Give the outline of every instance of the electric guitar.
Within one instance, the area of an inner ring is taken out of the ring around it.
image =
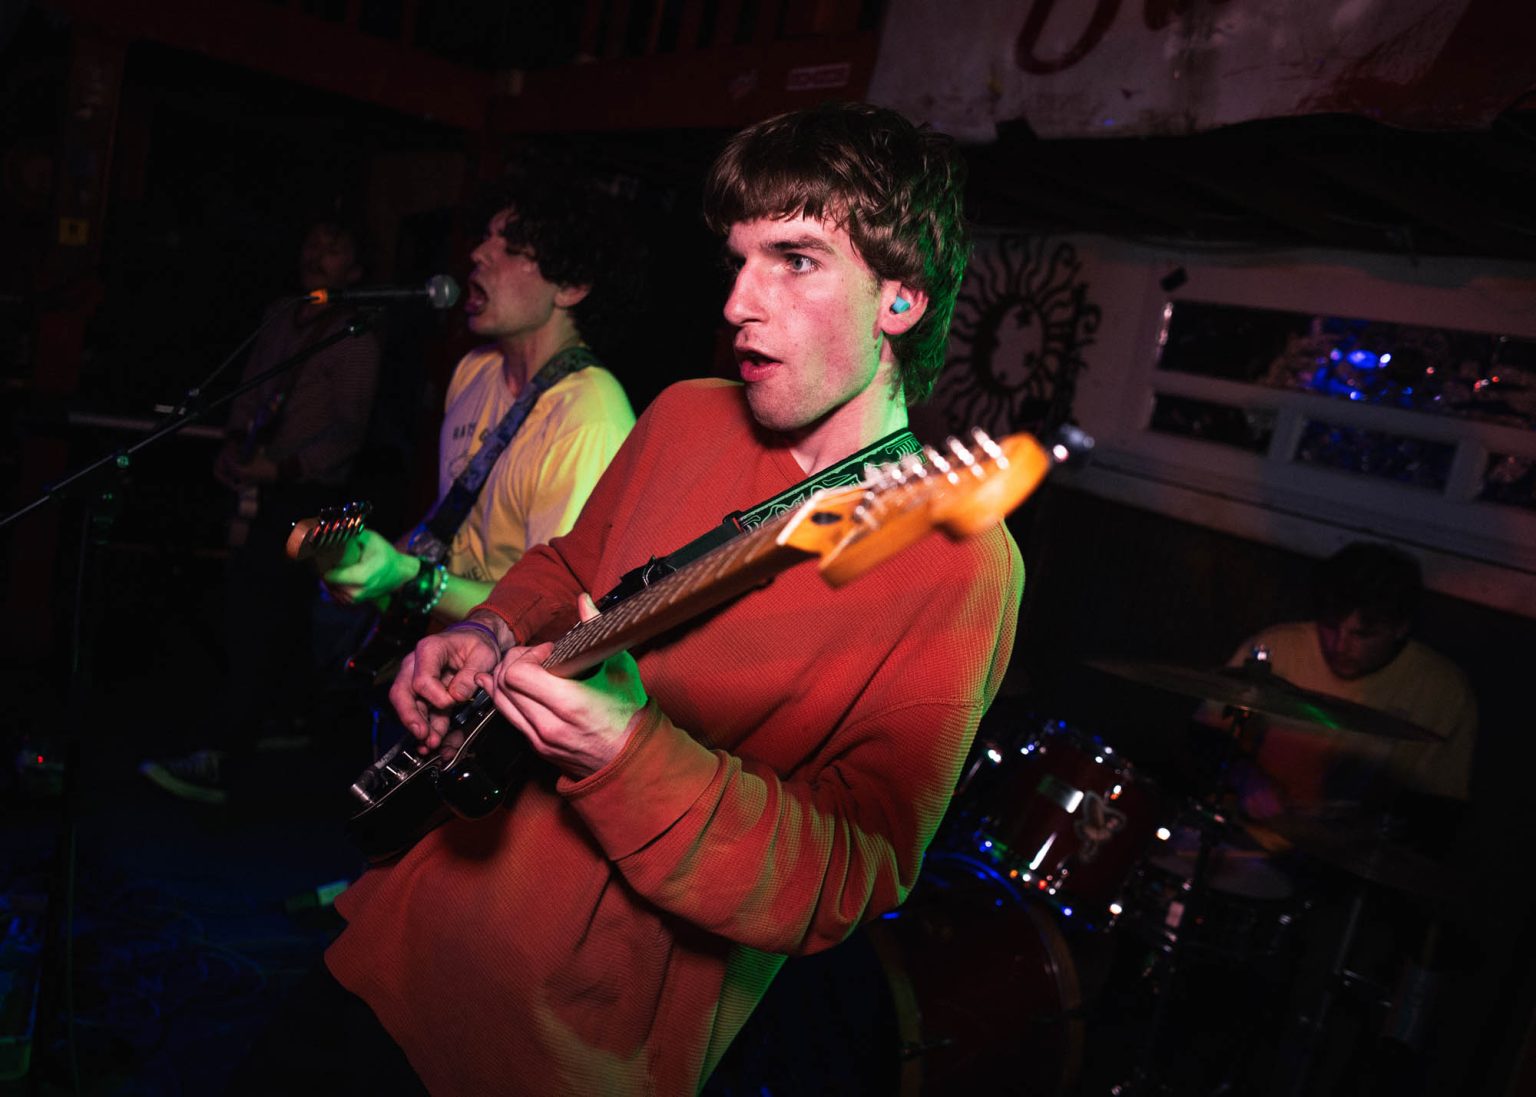
[[[958,540],[991,528],[1032,493],[1053,465],[1087,451],[1093,440],[1070,428],[1048,453],[1032,436],[1018,433],[998,443],[976,430],[974,451],[952,440],[947,455],[934,450],[870,472],[861,485],[818,491],[796,509],[769,520],[662,577],[561,636],[544,666],[556,675],[571,678],[757,586],[801,561],[819,557],[823,579],[837,588],[937,529]],[[453,816],[479,819],[503,803],[516,777],[535,757],[520,733],[501,718],[483,689],[451,716],[450,743],[428,757],[418,756],[415,737],[406,736],[362,773],[350,789],[357,809],[347,823],[347,834],[372,863],[382,863],[399,856],[430,830]]]
[[[296,561],[310,561],[320,574],[356,562],[362,552],[358,540],[371,506],[368,502],[351,502],[340,506],[322,509],[318,515],[295,522],[285,546],[285,555]],[[430,615],[403,608],[398,599],[387,603],[378,614],[358,650],[349,657],[345,668],[348,673],[377,683],[392,675],[400,660],[425,633],[430,622]]]

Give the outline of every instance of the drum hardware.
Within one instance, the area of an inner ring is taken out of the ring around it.
[[[1169,1021],[1171,1009],[1191,946],[1190,928],[1200,925],[1206,914],[1209,888],[1209,868],[1214,850],[1227,825],[1226,819],[1210,805],[1195,804],[1194,809],[1199,840],[1191,874],[1179,887],[1178,914],[1173,926],[1167,929],[1159,946],[1160,961],[1153,1009],[1130,1077],[1109,1089],[1113,1097],[1134,1097],[1164,1091],[1158,1059]]]
[[[1339,997],[1347,993],[1384,1012],[1383,1034],[1411,1048],[1420,1037],[1434,986],[1427,959],[1439,934],[1439,918],[1455,907],[1445,883],[1445,866],[1400,842],[1403,821],[1387,813],[1355,813],[1343,816],[1279,815],[1251,825],[1254,829],[1277,836],[1299,853],[1351,876],[1348,902],[1326,974],[1312,1007],[1297,1017],[1289,1041],[1293,1046],[1288,1065],[1291,1074],[1288,1092],[1299,1095],[1309,1091],[1321,1041]],[[1395,893],[1394,903],[1409,896],[1431,919],[1422,963],[1409,957],[1397,989],[1353,966],[1369,897],[1383,893]]]

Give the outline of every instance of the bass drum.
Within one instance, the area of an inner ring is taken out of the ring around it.
[[[978,1094],[1060,1095],[1070,1091],[1081,1070],[1083,1037],[1077,970],[1051,912],[1025,899],[984,865],[946,854],[933,855],[908,902],[828,952],[789,960],[702,1093],[716,1097],[784,1097],[835,1093],[843,1097],[968,1097]]]

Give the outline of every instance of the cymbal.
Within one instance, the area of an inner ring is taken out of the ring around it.
[[[1405,719],[1351,701],[1303,689],[1260,665],[1201,670],[1167,663],[1121,660],[1088,660],[1087,665],[1111,675],[1183,695],[1259,712],[1309,730],[1343,730],[1397,740],[1432,741],[1438,738],[1430,731]]]
[[[1248,824],[1250,829],[1267,830],[1284,838],[1300,851],[1368,881],[1414,895],[1431,898],[1443,896],[1449,891],[1446,866],[1399,842],[1387,839],[1368,817],[1349,821],[1294,814],[1274,816]]]

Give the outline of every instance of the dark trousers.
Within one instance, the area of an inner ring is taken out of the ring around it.
[[[318,673],[312,656],[311,627],[312,608],[317,596],[317,578],[312,567],[289,560],[284,550],[293,522],[338,501],[340,490],[319,485],[295,484],[268,488],[245,544],[231,553],[226,574],[224,609],[224,634],[228,671],[220,728],[213,729],[217,741],[209,744],[237,752],[248,749],[261,735],[279,731],[297,715]]]

